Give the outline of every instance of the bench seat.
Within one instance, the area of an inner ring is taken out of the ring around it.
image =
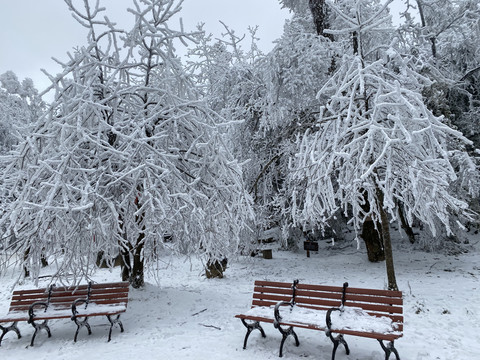
[[[401,325],[392,321],[390,317],[381,317],[371,316],[361,308],[345,307],[343,312],[331,313],[332,324],[331,331],[336,332],[342,331],[351,332],[372,333],[372,337],[382,336],[389,339],[402,336],[399,330]],[[294,305],[291,309],[284,310],[281,314],[282,320],[278,323],[283,326],[293,326],[321,330],[327,330],[326,321],[327,310],[317,310]],[[274,307],[254,307],[244,313],[244,318],[251,320],[257,320],[267,322],[275,323]]]
[[[77,309],[77,317],[108,315],[115,315],[126,311],[127,307],[124,305],[104,305],[90,304],[87,309],[81,308]],[[51,306],[46,311],[42,311],[35,314],[35,320],[45,320],[71,318],[72,316],[72,310],[71,305],[68,308]],[[30,318],[26,312],[16,312],[14,311],[0,318],[0,322],[12,322],[29,321]]]

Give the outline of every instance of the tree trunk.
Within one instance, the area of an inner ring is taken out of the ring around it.
[[[131,272],[132,268],[131,267],[130,252],[126,249],[122,249],[120,253],[121,259],[121,269],[122,281],[129,281],[130,279]]]
[[[398,213],[402,228],[408,237],[411,244],[415,244],[415,235],[412,228],[411,227],[406,220],[403,211],[403,209],[401,205],[397,203],[397,205]]]
[[[362,226],[362,232],[361,236],[365,243],[367,251],[367,255],[370,262],[379,262],[385,260],[383,245],[381,234],[380,224],[375,224],[373,220],[369,216]],[[366,191],[362,190],[362,194],[364,201],[362,208],[367,215],[370,211],[370,204],[368,200],[368,195]]]
[[[368,260],[371,262],[379,262],[385,260],[385,256],[383,244],[380,234],[380,228],[378,223],[376,229],[373,220],[368,220],[370,221],[365,221],[362,228],[362,232],[361,236],[365,243],[367,251]]]
[[[142,254],[143,249],[144,245],[144,239],[145,235],[142,231],[137,239],[137,245],[133,257],[133,265],[129,281],[133,288],[138,288],[143,287],[145,283],[144,280],[144,262]]]
[[[41,261],[42,267],[47,267],[49,264],[47,259],[43,253],[41,256]]]
[[[332,34],[324,34],[324,29],[328,28],[328,24],[327,7],[324,0],[309,0],[309,5],[313,18],[317,33],[317,34],[328,38],[332,41],[334,41],[334,38]]]
[[[132,269],[131,264],[130,254],[131,250],[131,246],[128,241],[126,231],[124,225],[123,216],[119,214],[119,226],[121,230],[121,236],[124,241],[119,243],[120,247],[120,254],[119,252],[120,259],[121,275],[122,281],[129,281]]]
[[[144,286],[144,261],[142,252],[143,252],[145,242],[145,226],[143,222],[145,216],[145,212],[141,212],[141,214],[136,216],[135,220],[138,226],[141,230],[138,235],[134,248],[132,248],[133,258],[133,264],[131,273],[129,281],[133,288],[139,288]],[[138,210],[142,209],[138,196],[135,200],[135,204]],[[138,191],[141,192],[142,191],[141,187],[138,187]]]
[[[26,262],[29,257],[30,251],[30,247],[29,247],[25,250],[24,255],[24,263]],[[24,277],[26,278],[30,276],[30,273],[26,265],[24,265]]]
[[[359,43],[358,34],[355,30],[352,34],[352,41],[353,51],[354,55],[359,55]]]
[[[225,257],[222,261],[214,260],[209,260],[206,265],[205,272],[206,277],[209,278],[223,278],[223,274],[226,269],[228,260]]]
[[[43,251],[40,257],[40,258],[40,259],[42,267],[46,267],[49,265],[47,259],[43,253]],[[25,262],[29,259],[30,255],[31,248],[29,247],[25,250],[24,255],[24,262]],[[26,265],[24,265],[24,277],[26,278],[30,276],[30,273]]]
[[[423,1],[421,0],[417,0],[417,5],[421,22],[423,28],[427,27],[423,6]],[[429,38],[429,39],[431,43],[431,47],[432,55],[435,59],[437,56],[436,41],[436,37],[433,36]]]
[[[393,253],[390,234],[389,227],[388,217],[386,211],[384,210],[383,203],[384,198],[383,193],[380,189],[377,188],[377,197],[379,204],[379,208],[381,220],[381,227],[382,235],[384,246],[385,257],[386,263],[386,268],[388,283],[388,290],[398,290],[398,286],[396,280],[394,265],[393,257]]]
[[[126,239],[127,235],[124,229],[123,221],[121,215],[119,218],[121,231],[123,231],[122,236],[124,240],[123,244],[121,244],[120,259],[121,272],[122,276],[122,281],[129,281],[133,288],[138,288],[143,287],[145,283],[144,278],[144,263],[143,254],[145,235],[145,226],[142,224],[144,215],[143,213],[135,218],[136,222],[141,228],[134,246]],[[138,199],[135,199],[135,204],[139,210],[141,206],[138,204]]]

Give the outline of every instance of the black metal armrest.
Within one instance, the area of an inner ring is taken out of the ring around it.
[[[72,318],[70,319],[75,320],[76,318],[78,313],[77,308],[78,305],[81,304],[87,304],[88,306],[89,299],[87,298],[80,298],[73,301],[72,306]]]
[[[274,312],[275,321],[274,322],[274,327],[277,328],[280,326],[281,325],[279,325],[282,319],[281,315],[279,310],[281,306],[285,306],[288,305],[293,308],[293,304],[291,302],[285,301],[280,301],[275,305]]]
[[[44,302],[34,302],[36,303],[31,304],[28,311],[29,317],[28,323],[31,324],[34,320],[35,315],[34,312],[34,308],[38,306],[43,306],[44,308],[45,313],[48,307],[48,303]]]
[[[327,327],[326,334],[328,336],[330,336],[331,332],[331,326],[332,325],[331,318],[331,313],[334,311],[338,311],[342,312],[343,310],[343,308],[336,308],[336,307],[328,310],[326,316],[326,323]]]

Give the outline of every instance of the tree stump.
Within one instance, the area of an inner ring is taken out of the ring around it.
[[[227,267],[227,262],[228,262],[227,258],[224,258],[224,259],[220,261],[216,260],[215,261],[209,260],[206,265],[205,272],[206,277],[209,278],[223,278],[223,274]]]

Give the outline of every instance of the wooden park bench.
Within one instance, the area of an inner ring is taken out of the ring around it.
[[[91,283],[74,287],[57,287],[53,285],[47,288],[27,290],[17,290],[13,292],[9,310],[7,315],[0,318],[0,323],[13,323],[9,326],[0,326],[2,333],[0,337],[0,346],[3,338],[9,331],[15,331],[19,339],[22,337],[16,323],[26,321],[34,327],[35,331],[31,340],[31,346],[33,346],[36,335],[42,329],[46,330],[49,338],[51,334],[47,320],[69,318],[78,326],[74,336],[74,341],[76,342],[79,330],[85,326],[91,335],[91,328],[88,322],[89,318],[95,316],[106,316],[110,324],[108,339],[110,341],[113,326],[117,324],[123,333],[123,325],[119,318],[121,314],[126,311],[128,300],[129,282],[96,284]]]
[[[343,335],[359,336],[378,340],[385,353],[385,359],[388,360],[392,352],[400,359],[397,351],[394,346],[394,341],[403,336],[403,301],[402,292],[398,291],[380,290],[360,288],[350,288],[346,282],[342,287],[302,284],[297,281],[291,283],[264,281],[255,281],[252,304],[251,309],[244,313],[234,316],[241,319],[247,330],[244,342],[244,349],[246,348],[249,335],[254,330],[259,330],[264,338],[265,334],[260,322],[272,323],[282,334],[279,354],[282,358],[284,342],[289,336],[293,336],[296,346],[299,346],[299,339],[293,328],[300,328],[324,331],[333,343],[332,360],[334,360],[337,348],[341,344],[345,347],[346,353],[351,353]]]

